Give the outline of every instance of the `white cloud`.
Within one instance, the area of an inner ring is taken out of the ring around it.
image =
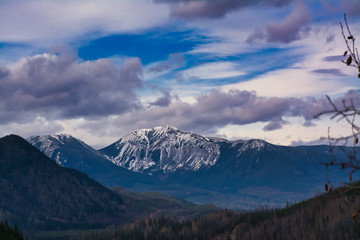
[[[52,1],[37,0],[31,1],[22,0],[18,1],[2,1],[0,4],[0,41],[5,42],[29,42],[43,47],[61,43],[81,37],[87,34],[98,34],[136,31],[164,24],[168,18],[169,6],[165,5],[156,5],[147,1],[137,1],[134,5],[134,2],[129,0],[118,1],[114,0],[97,1],[93,0],[87,1]]]
[[[295,97],[318,96],[328,94],[337,94],[353,89],[353,86],[345,86],[335,79],[325,79],[313,73],[307,72],[306,70],[293,68],[294,69],[283,69],[270,72],[248,81],[227,85],[222,87],[223,90],[227,91],[235,89],[241,90],[254,91],[263,96]]]
[[[351,134],[349,126],[346,123],[333,121],[326,117],[322,120],[317,120],[315,127],[309,127],[303,126],[303,119],[296,117],[287,117],[283,119],[289,122],[280,129],[268,132],[262,130],[266,123],[255,123],[244,125],[236,125],[230,124],[218,129],[216,133],[218,135],[230,139],[254,139],[252,138],[262,139],[274,144],[283,145],[292,145],[295,143],[299,143],[300,145],[316,143],[319,144],[328,144],[327,140],[323,141],[318,141],[322,138],[327,138],[328,128],[330,127],[332,137],[338,137],[343,136],[348,133]]]
[[[183,77],[186,79],[190,78],[207,79],[225,78],[238,76],[246,74],[242,71],[236,70],[240,67],[235,63],[231,62],[214,62],[212,63],[208,63],[188,69],[182,72]]]
[[[26,138],[27,137],[29,137],[33,135],[37,135],[56,134],[61,132],[65,130],[64,129],[61,123],[61,121],[49,121],[47,120],[43,117],[38,116],[32,121],[31,121],[24,123],[14,123],[16,122],[1,125],[0,136],[3,136],[11,134],[16,134]]]
[[[234,89],[254,91],[263,96],[298,97],[313,96],[334,95],[342,93],[352,89],[357,89],[359,85],[356,77],[356,73],[353,68],[347,66],[339,61],[325,61],[326,57],[339,56],[344,52],[345,44],[342,38],[339,26],[335,25],[313,25],[309,37],[298,41],[284,54],[271,56],[269,54],[268,58],[274,58],[274,61],[285,61],[285,64],[293,55],[301,56],[298,61],[286,68],[270,71],[243,82],[223,86],[222,89],[226,91]],[[328,42],[326,38],[333,35],[332,41]]]

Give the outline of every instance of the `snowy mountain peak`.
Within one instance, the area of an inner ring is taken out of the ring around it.
[[[180,130],[172,126],[167,124],[167,125],[162,126],[153,128],[154,131],[156,131],[165,133],[177,131],[181,131]]]
[[[182,131],[170,125],[160,126],[152,129],[145,129],[134,131],[120,139],[114,144],[99,151],[106,155],[109,160],[118,165],[137,172],[144,172],[150,174],[155,174],[159,172],[165,174],[174,172],[180,170],[189,170],[194,171],[214,165],[218,159],[220,154],[220,146],[214,143],[215,139],[211,138],[207,138],[200,135]]]
[[[258,139],[252,139],[248,141],[247,141],[246,145],[251,149],[259,150],[265,147],[266,143],[265,141]]]
[[[52,137],[59,140],[60,141],[69,140],[67,139],[74,138],[69,134],[59,134],[57,135],[49,135]]]
[[[64,166],[66,165],[67,159],[62,157],[62,150],[64,146],[67,146],[72,145],[75,143],[80,144],[87,148],[91,148],[90,147],[80,140],[75,138],[71,135],[67,134],[60,134],[58,135],[48,135],[36,136],[32,136],[26,139],[29,142],[36,147],[45,154],[56,161],[60,166]]]

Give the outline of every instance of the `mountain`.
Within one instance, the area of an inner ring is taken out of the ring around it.
[[[187,218],[202,215],[209,212],[220,210],[212,205],[201,206],[189,202],[165,195],[156,193],[135,193],[125,189],[117,187],[110,190],[78,170],[66,168],[60,166],[24,139],[13,134],[0,139],[0,218],[8,220],[11,224],[16,224],[23,229],[32,232],[40,230],[56,230],[86,228],[98,228],[110,225],[133,221],[136,219],[168,213],[178,218]],[[60,141],[65,141],[62,137],[70,140],[71,136],[59,136]]]
[[[323,183],[327,181],[324,167],[318,163],[331,161],[331,156],[328,146],[309,146],[291,147],[274,145],[258,139],[229,141],[225,139],[206,137],[196,134],[179,130],[166,124],[166,126],[133,131],[109,146],[100,150],[109,160],[118,165],[133,171],[158,177],[173,185],[175,189],[166,189],[165,192],[191,201],[204,203],[210,201],[222,207],[233,208],[252,208],[263,204],[273,206],[281,206],[287,201],[298,201],[314,195],[317,191],[322,189]],[[331,169],[328,173],[333,181],[338,184],[342,179],[336,171]],[[338,160],[345,159],[346,155],[339,152],[335,154]],[[163,191],[164,189],[155,189]]]
[[[106,186],[116,186],[120,185],[124,187],[133,187],[136,185],[144,185],[148,184],[155,185],[157,184],[156,179],[122,168],[121,168],[107,160],[104,155],[94,149],[82,141],[66,134],[59,135],[54,135],[34,136],[26,139],[32,144],[62,167],[73,168],[85,173]]]
[[[275,207],[284,206],[286,202],[299,201],[310,197],[323,188],[323,184],[327,181],[325,167],[318,163],[329,162],[332,157],[328,146],[307,146],[291,147],[274,145],[259,139],[241,140],[230,141],[220,138],[207,137],[177,129],[171,126],[165,126],[134,131],[124,136],[114,143],[98,151],[92,149],[89,155],[85,155],[84,142],[75,146],[72,142],[67,142],[54,150],[42,137],[32,138],[28,140],[50,155],[53,160],[62,163],[72,158],[74,162],[83,159],[85,163],[93,155],[99,156],[102,164],[105,159],[124,170],[130,171],[137,175],[132,177],[131,181],[111,179],[110,181],[106,170],[102,171],[100,166],[86,173],[108,186],[123,186],[138,191],[158,191],[196,203],[213,203],[220,207],[229,208],[251,209],[264,205]],[[338,184],[346,178],[335,169],[329,169],[328,174],[333,183]],[[336,158],[341,161],[347,157],[342,151],[335,151]],[[65,151],[65,144],[69,148],[73,148],[78,155]],[[100,179],[96,175],[99,170],[104,178]],[[138,180],[142,177],[148,177],[148,180]],[[123,185],[129,181],[133,184]],[[72,166],[80,170],[77,165]]]
[[[208,138],[192,133],[181,131],[171,126],[167,125],[162,127],[157,127],[153,129],[145,129],[132,132],[122,138],[106,148],[100,150],[106,157],[114,163],[124,168],[137,172],[153,175],[162,175],[166,176],[180,170],[185,171],[196,171],[209,168],[214,165],[220,156],[219,145],[218,143],[226,140],[214,138]]]
[[[129,215],[120,196],[96,182],[83,173],[73,169],[59,167],[55,162],[51,160],[36,148],[19,136],[13,135],[0,138],[0,208],[1,218],[27,229],[58,229],[79,227],[100,226],[111,223],[119,223],[129,220]]]

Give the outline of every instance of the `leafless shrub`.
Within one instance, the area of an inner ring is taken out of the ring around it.
[[[351,134],[339,137],[332,137],[330,133],[330,127],[328,130],[328,134],[327,138],[329,142],[330,148],[329,150],[332,156],[331,162],[323,163],[326,167],[327,182],[324,186],[325,190],[330,193],[333,189],[334,186],[328,176],[328,168],[336,166],[347,173],[350,183],[352,183],[353,179],[352,175],[360,169],[360,160],[358,156],[358,147],[360,131],[359,119],[360,117],[360,110],[354,104],[352,99],[349,101],[343,100],[341,105],[339,106],[334,103],[329,96],[326,96],[328,101],[332,107],[331,110],[322,112],[316,115],[315,118],[324,115],[331,115],[331,120],[344,121],[348,124],[351,130]],[[355,46],[355,37],[351,32],[347,21],[346,14],[344,14],[344,21],[345,27],[340,21],[341,32],[346,45],[346,49],[343,54],[344,60],[341,61],[348,66],[355,67],[358,72],[358,78],[360,78],[360,59],[358,50]],[[337,151],[341,151],[347,155],[346,161],[341,161],[337,159],[335,153]],[[360,186],[346,184],[348,185],[345,191],[349,191],[355,188],[360,189]],[[355,208],[351,218],[354,219],[360,212],[359,208]],[[340,194],[344,196],[345,202],[350,202],[345,198],[346,192],[340,192]],[[330,184],[333,187],[329,187]]]

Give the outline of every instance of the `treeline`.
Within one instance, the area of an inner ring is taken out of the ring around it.
[[[24,239],[22,231],[19,230],[16,224],[14,227],[15,228],[10,227],[7,221],[3,222],[2,220],[0,223],[0,239],[3,240],[22,240]]]
[[[190,220],[180,222],[169,216],[164,216],[156,218],[148,218],[118,227],[113,226],[108,228],[104,231],[100,231],[81,237],[85,239],[99,240],[106,239],[172,239],[176,240],[207,239],[300,239],[322,239],[330,240],[341,239],[345,240],[360,239],[360,217],[359,215],[352,219],[352,214],[354,210],[359,208],[360,192],[359,188],[355,187],[354,189],[343,191],[344,189],[289,206],[283,209],[263,209],[251,212],[241,213],[226,210],[210,214]]]

